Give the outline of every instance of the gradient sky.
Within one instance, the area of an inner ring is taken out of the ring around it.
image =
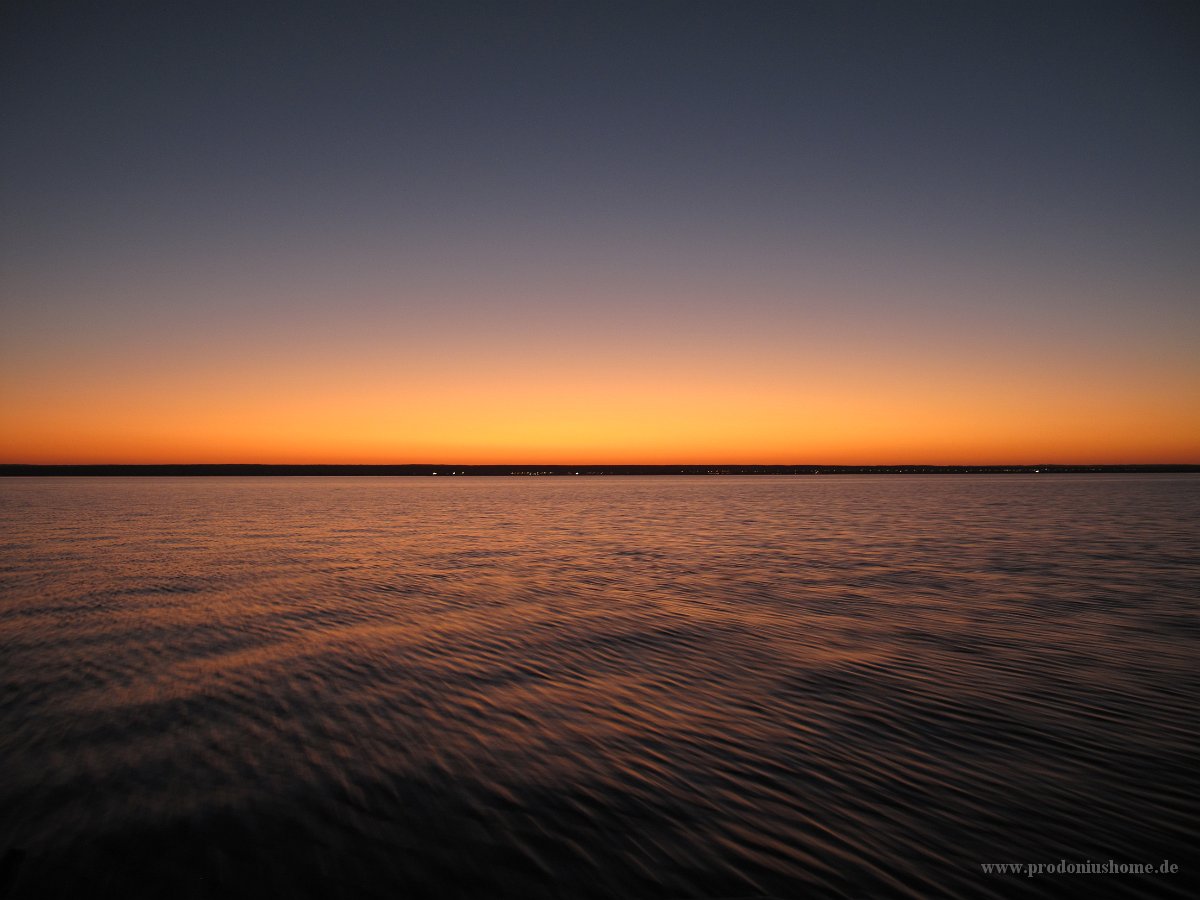
[[[1200,18],[1193,3],[652,2],[626,3],[64,3],[11,0],[2,6],[0,171],[0,462],[823,462],[1200,462]]]

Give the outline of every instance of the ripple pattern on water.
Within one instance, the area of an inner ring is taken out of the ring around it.
[[[25,851],[10,895],[65,897],[107,888],[133,896],[367,896],[653,898],[716,897],[950,897],[1189,896],[1198,840],[1200,479],[1190,476],[832,477],[455,479],[5,479],[0,491],[0,847]],[[1181,876],[984,876],[979,863],[1059,861],[1178,862]]]

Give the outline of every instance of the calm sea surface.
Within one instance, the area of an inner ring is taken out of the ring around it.
[[[1200,867],[1200,476],[944,476],[789,477],[0,479],[0,839],[8,896],[333,896],[526,898],[1191,896]],[[985,875],[981,862],[1176,862],[1172,875]]]

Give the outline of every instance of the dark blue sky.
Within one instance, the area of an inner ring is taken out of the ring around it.
[[[912,229],[914,239],[1064,239],[1082,227],[1112,245],[1177,243],[1193,222],[1198,197],[1197,17],[1185,4],[1029,3],[498,3],[66,4],[7,4],[3,164],[7,236],[31,242],[72,226],[87,230],[110,203],[129,204],[131,215],[111,224],[134,235],[163,213],[252,228],[279,215],[317,218],[340,211],[362,226],[419,224],[425,215],[450,228],[514,215],[570,225],[633,221],[651,228],[696,216],[745,217],[732,225],[769,232],[827,219],[832,226]]]

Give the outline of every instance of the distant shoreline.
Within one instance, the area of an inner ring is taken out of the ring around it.
[[[473,465],[449,464],[359,465],[210,464],[110,464],[82,465],[0,464],[0,477],[29,476],[436,476],[490,476],[737,475],[934,474],[1200,473],[1200,464],[1144,464],[944,465],[906,464],[876,465],[669,465]]]

